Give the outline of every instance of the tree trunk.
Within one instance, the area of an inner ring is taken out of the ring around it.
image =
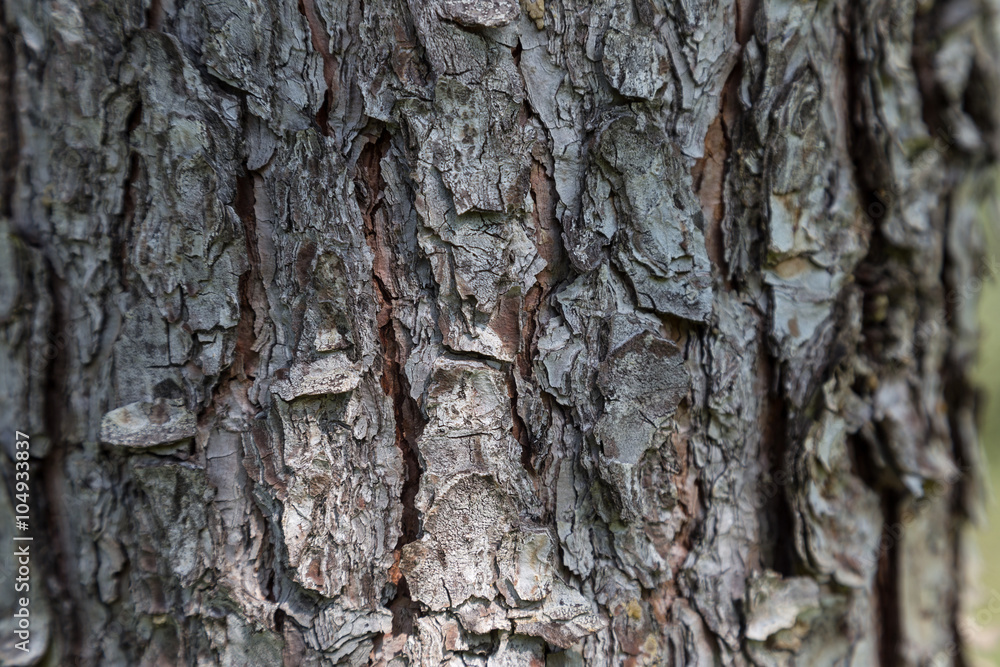
[[[32,535],[29,650],[17,646],[13,556],[4,557],[0,655],[5,665],[963,665],[959,619],[965,521],[977,507],[975,397],[965,375],[976,348],[975,297],[983,271],[976,224],[1000,145],[997,0],[737,0],[549,0],[282,0],[4,0],[0,46],[0,373],[4,494],[0,494],[0,543]],[[29,530],[17,522],[16,430],[30,438]]]

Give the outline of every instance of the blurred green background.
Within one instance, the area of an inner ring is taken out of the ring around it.
[[[985,400],[980,409],[981,440],[985,454],[984,482],[988,483],[984,521],[970,532],[974,555],[969,565],[968,596],[965,607],[965,627],[970,629],[966,634],[973,665],[979,667],[1000,665],[1000,614],[996,611],[1000,600],[1000,500],[997,493],[1000,488],[1000,281],[1000,277],[994,273],[991,280],[985,281],[980,297],[979,310],[982,334],[979,360],[973,375],[985,392]],[[1000,259],[1000,203],[994,201],[984,208],[983,223],[986,242],[985,255],[989,268],[999,265],[990,258]]]

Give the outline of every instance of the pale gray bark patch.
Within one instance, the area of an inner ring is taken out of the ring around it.
[[[142,447],[166,444],[194,437],[196,430],[195,414],[186,409],[181,400],[168,401],[161,398],[151,402],[140,402],[129,404],[111,411],[102,417],[100,436],[102,442],[114,445],[130,447]]]

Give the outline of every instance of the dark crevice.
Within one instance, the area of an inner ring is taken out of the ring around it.
[[[338,69],[337,61],[331,53],[329,36],[319,17],[313,0],[299,0],[298,5],[299,12],[306,19],[310,33],[310,40],[314,49],[322,59],[323,65],[324,80],[327,88],[324,94],[324,99],[315,117],[320,132],[325,136],[330,136],[329,118],[330,110],[334,105],[337,92],[336,80]]]
[[[737,41],[740,46],[744,46],[753,35],[754,23],[754,19],[760,4],[760,0],[739,0],[735,3],[736,7],[736,35]]]
[[[231,383],[227,381],[245,381],[256,376],[259,353],[253,349],[256,338],[256,316],[255,303],[262,303],[264,295],[264,288],[260,272],[260,258],[257,240],[257,232],[255,212],[255,195],[254,176],[252,172],[248,172],[237,178],[233,207],[243,224],[249,268],[239,277],[238,288],[240,316],[236,328],[236,343],[232,356],[232,361],[226,372],[226,376],[219,384],[220,388]]]
[[[961,533],[964,523],[973,516],[978,499],[975,493],[978,483],[974,453],[980,445],[975,434],[970,434],[968,430],[978,428],[981,423],[980,409],[983,404],[981,391],[969,377],[968,368],[972,360],[956,353],[954,345],[942,362],[939,371],[942,381],[942,391],[947,411],[948,430],[952,446],[951,452],[958,470],[951,484],[948,533],[952,548],[951,575],[953,579],[952,589],[957,593],[945,602],[949,607],[950,627],[955,649],[953,659],[956,667],[965,667],[964,642],[959,628],[962,609],[961,591],[963,586],[962,545]],[[966,291],[953,278],[961,267],[954,266],[952,250],[949,245],[950,235],[945,233],[943,237],[944,250],[941,271],[941,280],[947,295],[961,295],[959,299],[945,297],[944,303],[944,319],[953,341],[961,340],[962,334],[959,324],[961,303],[967,296]],[[973,276],[966,276],[967,281],[974,279],[984,280],[989,278],[993,267],[985,266],[983,272]],[[973,251],[974,262],[983,261],[982,249]],[[945,220],[951,218],[951,201],[947,200]]]
[[[766,471],[765,480],[768,493],[762,504],[763,516],[762,557],[766,567],[784,576],[794,575],[795,557],[794,515],[788,496],[788,486],[792,481],[789,458],[789,428],[790,410],[782,388],[780,362],[766,354],[761,380],[769,385],[763,388],[768,398],[764,412],[764,421],[761,436],[761,453]]]
[[[284,630],[285,621],[287,614],[283,610],[279,608],[274,611],[273,616],[273,622],[276,633],[282,634]]]
[[[853,173],[862,208],[872,227],[867,253],[855,271],[855,280],[863,294],[863,325],[861,354],[873,360],[881,360],[884,339],[881,323],[884,319],[878,311],[884,301],[888,283],[885,273],[890,251],[878,228],[892,207],[885,155],[869,124],[875,121],[873,94],[867,63],[862,60],[863,45],[856,40],[865,30],[864,4],[859,0],[852,0],[848,7],[848,23],[844,48],[847,78],[848,146],[853,165]],[[900,621],[895,551],[886,536],[898,513],[898,497],[896,491],[884,488],[882,478],[886,473],[878,465],[869,447],[876,444],[852,438],[848,450],[857,475],[882,497],[883,526],[876,575],[874,619],[876,623],[879,660],[882,666],[893,665],[898,649]]]
[[[273,568],[268,571],[266,583],[264,587],[265,599],[270,602],[276,602],[275,589],[275,572]]]
[[[692,170],[693,188],[701,203],[705,219],[703,228],[707,254],[722,280],[723,288],[734,289],[733,272],[725,256],[726,241],[724,231],[726,187],[733,169],[733,141],[742,118],[742,110],[739,98],[739,88],[744,76],[742,57],[737,59],[724,85],[720,98],[719,115],[706,132],[704,157],[696,161]],[[741,48],[752,38],[753,21],[760,0],[739,0],[736,4],[736,39]],[[709,175],[714,175],[710,180],[705,178]]]
[[[964,521],[969,519],[972,509],[970,505],[977,501],[970,489],[976,488],[977,481],[966,476],[976,474],[965,452],[973,451],[979,446],[979,442],[966,442],[966,431],[962,422],[962,412],[970,411],[973,422],[979,423],[980,391],[974,387],[965,373],[964,364],[951,363],[941,370],[944,382],[943,392],[948,411],[947,416],[952,443],[952,451],[959,473],[954,480],[950,489],[950,515],[947,529],[952,549],[951,562],[952,589],[957,593],[948,600],[943,602],[949,606],[950,628],[956,650],[953,659],[956,667],[965,667],[964,643],[959,629],[962,610],[961,592],[964,575],[961,534]]]
[[[252,399],[250,389],[259,371],[260,355],[255,346],[260,325],[258,317],[264,317],[266,313],[258,313],[257,307],[266,302],[265,288],[259,267],[261,262],[258,246],[255,207],[255,173],[245,170],[243,174],[237,177],[234,197],[232,203],[233,208],[242,223],[248,268],[238,279],[239,315],[235,331],[235,343],[229,364],[222,372],[216,384],[209,404],[199,417],[199,421],[206,422],[219,417],[217,407],[225,404],[227,395],[240,395],[238,403],[249,405],[266,415],[266,411]],[[248,430],[260,467],[257,471],[244,459],[244,466],[251,479],[257,480],[258,475],[273,486],[281,488],[281,481],[274,467],[272,454],[273,445],[264,427],[254,419]],[[277,573],[272,550],[270,559],[266,550],[260,557],[258,574],[267,582],[263,587],[269,599],[274,598]],[[270,524],[264,521],[265,545],[269,541],[273,551],[274,545]],[[255,509],[260,499],[252,498]]]
[[[545,268],[536,275],[536,282],[523,297],[522,305],[523,313],[521,325],[519,350],[514,361],[517,371],[524,380],[533,375],[533,362],[537,355],[537,335],[540,321],[551,309],[549,296],[569,280],[570,271],[567,253],[563,243],[562,226],[555,212],[558,196],[553,179],[545,165],[534,159],[531,167],[529,181],[529,192],[532,202],[532,220],[535,231],[534,236],[535,244],[546,263]],[[529,105],[526,110],[537,119]]]
[[[242,224],[248,269],[239,276],[237,290],[239,314],[235,330],[235,343],[229,365],[223,370],[214,390],[210,404],[201,416],[201,420],[211,420],[220,417],[218,406],[226,405],[226,395],[239,396],[237,404],[249,405],[256,412],[247,432],[251,444],[245,443],[247,456],[243,461],[243,466],[251,481],[251,487],[261,481],[275,489],[279,494],[285,492],[284,483],[276,467],[274,452],[280,448],[280,432],[272,436],[258,418],[267,417],[267,406],[253,399],[252,387],[260,371],[261,355],[256,345],[262,328],[269,325],[266,286],[261,270],[261,260],[256,210],[256,185],[257,173],[244,165],[243,172],[236,180],[232,206]],[[263,497],[251,491],[248,496],[252,513],[263,528],[262,547],[253,566],[267,602],[279,603],[284,599],[279,551],[283,545],[277,537],[281,528],[266,518],[274,513],[263,501]],[[275,632],[283,633],[286,627],[287,613],[276,607],[271,618]],[[250,534],[246,533],[243,540],[252,542]]]
[[[887,488],[881,495],[884,524],[879,548],[877,569],[875,583],[875,616],[878,626],[878,641],[879,663],[882,667],[892,667],[900,663],[899,654],[901,638],[901,625],[899,579],[899,538],[892,533],[901,525],[901,494],[897,491]]]
[[[150,0],[150,4],[146,13],[146,28],[150,30],[157,31],[161,30],[163,24],[164,12],[162,0]]]
[[[421,470],[416,444],[426,423],[417,403],[411,394],[411,386],[404,369],[405,353],[399,339],[394,315],[395,295],[393,270],[396,266],[393,240],[388,232],[392,227],[387,210],[382,205],[382,192],[385,186],[381,172],[381,162],[389,150],[391,137],[386,129],[365,137],[366,144],[360,153],[356,164],[355,181],[357,196],[363,219],[365,237],[373,253],[373,288],[379,307],[377,318],[378,333],[383,353],[381,386],[392,402],[395,425],[395,442],[402,456],[405,473],[400,499],[402,507],[401,532],[395,548],[395,561],[389,577],[396,588],[395,595],[386,606],[393,614],[392,631],[394,635],[409,634],[419,607],[411,599],[406,578],[398,568],[403,547],[419,538],[420,516],[414,502],[420,487]]]
[[[937,52],[936,48],[939,36],[947,27],[942,20],[942,15],[952,3],[944,2],[936,2],[923,9],[918,7],[913,21],[913,46],[911,54],[911,65],[915,74],[921,98],[922,117],[930,133],[935,136],[945,129],[946,96],[941,88],[935,73],[934,59]]]
[[[859,353],[875,362],[884,358],[886,331],[881,310],[895,281],[889,275],[889,265],[895,252],[881,233],[881,225],[894,206],[892,183],[886,155],[871,125],[877,122],[875,93],[870,78],[871,63],[862,60],[864,45],[857,41],[866,29],[864,0],[852,0],[848,6],[848,23],[844,47],[847,79],[848,148],[853,165],[853,174],[862,209],[871,227],[867,253],[854,271],[855,282],[862,291],[862,338]],[[887,667],[897,664],[901,626],[898,571],[898,547],[891,538],[891,531],[899,519],[901,493],[891,481],[891,472],[879,465],[869,447],[878,445],[853,438],[848,441],[848,450],[857,475],[880,495],[883,520],[875,583],[873,619],[877,629],[877,648],[880,666]]]
[[[127,119],[125,140],[129,147],[129,163],[123,187],[123,198],[122,213],[117,223],[111,230],[111,260],[123,288],[128,290],[128,279],[126,273],[126,267],[128,263],[128,249],[131,244],[131,231],[134,227],[139,201],[138,184],[142,176],[142,162],[138,152],[131,148],[131,136],[142,122],[143,106],[140,99]]]
[[[995,114],[994,105],[1000,94],[998,83],[992,74],[990,67],[983,64],[978,57],[973,60],[967,87],[964,92],[962,102],[962,111],[968,115],[982,134],[989,149],[989,158],[991,162],[996,160],[1000,151],[1000,129],[997,125],[997,119]]]
[[[325,136],[330,136],[329,119],[329,114],[332,101],[331,99],[332,95],[328,87],[324,95],[323,101],[315,117],[315,121],[321,133]]]
[[[913,296],[922,309],[934,301],[934,294],[922,294],[915,268],[920,257],[913,251],[895,246],[883,232],[886,220],[894,213],[896,192],[886,151],[879,139],[878,97],[872,71],[878,63],[863,58],[863,41],[873,22],[864,13],[870,8],[860,0],[850,2],[846,52],[848,109],[851,121],[848,128],[849,147],[857,190],[871,228],[867,252],[854,271],[854,281],[862,295],[862,336],[859,353],[874,371],[855,380],[855,391],[869,398],[882,381],[910,370],[919,377],[918,362],[897,361],[890,356],[900,336],[892,329],[890,311]],[[870,429],[848,439],[848,448],[854,473],[880,497],[883,520],[875,583],[873,620],[877,628],[878,663],[885,667],[901,663],[902,621],[901,603],[900,540],[903,523],[902,508],[908,503],[900,472],[888,445],[891,434],[885,424],[875,422]],[[912,63],[919,87],[923,119],[931,134],[951,143],[946,132],[944,96],[934,74],[935,43],[942,29],[939,9],[948,3],[939,3],[925,11],[918,10],[914,20]],[[968,385],[949,387],[953,374],[963,375],[964,365],[951,359],[941,371],[950,423],[957,407],[970,396]],[[961,640],[957,631],[958,596],[940,602],[952,606],[954,645],[960,648],[954,662],[962,665]],[[957,557],[960,509],[956,506],[947,529]],[[919,334],[913,342],[913,353],[919,361],[924,355]],[[955,591],[960,588],[958,560],[953,569]],[[961,445],[955,444],[955,460],[962,466]],[[941,277],[946,293],[949,288],[946,269]],[[960,494],[960,479],[953,491],[956,502]],[[923,500],[915,502],[912,512],[918,510]],[[959,437],[952,423],[952,439]],[[918,326],[928,320],[917,318]],[[953,314],[944,315],[950,323]]]
[[[20,138],[17,121],[16,86],[15,72],[16,58],[13,37],[8,31],[4,8],[0,5],[0,215],[9,219],[12,215],[12,204],[18,163]]]
[[[533,450],[529,431],[518,411],[518,395],[516,381],[514,375],[515,370],[513,364],[508,370],[506,377],[507,387],[511,410],[513,435],[520,445],[521,449],[520,460],[522,467],[534,477],[536,471],[532,462]]]
[[[885,150],[875,134],[875,128],[870,125],[876,122],[877,115],[874,108],[876,94],[869,75],[869,63],[863,61],[860,54],[865,45],[856,42],[856,35],[865,31],[864,0],[852,0],[848,7],[849,22],[844,46],[847,81],[847,110],[850,121],[848,125],[848,148],[853,164],[853,175],[864,213],[876,226],[886,216],[893,204],[890,171]]]
[[[82,656],[91,654],[84,646],[82,629],[78,612],[84,608],[84,593],[80,589],[73,574],[77,569],[74,563],[75,550],[64,504],[71,496],[66,486],[65,469],[68,444],[64,440],[64,425],[68,392],[68,347],[66,285],[51,261],[46,260],[46,270],[52,309],[50,316],[48,337],[53,351],[45,374],[43,411],[46,433],[50,442],[50,451],[41,463],[41,474],[35,476],[40,487],[44,510],[44,533],[50,537],[43,548],[50,554],[48,570],[56,576],[47,578],[51,597],[61,623],[60,631],[68,645],[66,655]]]
[[[875,421],[867,437],[853,436],[848,438],[847,447],[853,471],[867,486],[880,496],[883,519],[876,571],[873,618],[877,631],[877,646],[880,666],[887,667],[897,664],[901,638],[901,620],[899,578],[899,545],[900,509],[905,492],[888,446],[889,434],[881,423]],[[876,375],[858,378],[855,388],[862,395],[871,396],[873,383],[893,372],[890,362],[885,361],[886,352],[892,342],[883,309],[898,285],[889,266],[897,262],[899,252],[886,241],[876,224],[872,232],[868,252],[855,271],[855,283],[862,292],[862,334],[858,353],[877,369]],[[868,203],[881,201],[871,198]]]
[[[852,434],[847,436],[845,444],[851,467],[851,472],[863,482],[870,489],[877,490],[882,486],[881,479],[881,472],[869,447],[858,435]]]

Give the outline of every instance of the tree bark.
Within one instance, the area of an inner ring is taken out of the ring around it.
[[[15,532],[15,429],[31,440],[32,642],[27,653],[14,647],[14,593],[0,595],[0,656],[7,665],[961,665],[962,530],[978,504],[975,394],[966,377],[976,349],[975,294],[984,271],[976,220],[992,189],[1000,114],[997,0],[736,0],[532,0],[212,0],[4,0],[0,46],[0,379],[4,494],[0,494],[0,542],[7,553]]]

